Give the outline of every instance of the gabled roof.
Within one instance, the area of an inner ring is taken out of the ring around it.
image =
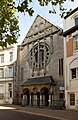
[[[57,26],[56,26],[41,16],[39,15],[38,14],[31,26],[26,35],[26,36],[23,41],[22,44],[26,42],[27,39],[25,39],[33,35],[34,33],[35,35],[38,29],[39,30],[41,29],[41,30],[45,28],[52,27],[53,26],[55,30],[61,30],[62,32],[62,28],[61,28]],[[40,23],[41,24],[43,24],[43,27],[40,28]],[[39,27],[39,28],[38,28],[38,27]],[[36,30],[36,29],[37,29],[37,30]]]
[[[55,85],[55,81],[53,80],[52,76],[44,76],[46,77],[42,77],[30,78],[23,83],[22,85],[33,85],[36,84],[34,85],[39,84],[50,84]]]

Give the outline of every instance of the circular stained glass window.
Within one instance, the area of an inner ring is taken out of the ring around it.
[[[43,42],[39,42],[41,43],[34,45],[32,49],[30,51],[30,63],[31,67],[32,67],[37,70],[38,68],[40,70],[44,68],[44,65],[45,67],[48,63],[50,59],[50,49],[49,45]]]

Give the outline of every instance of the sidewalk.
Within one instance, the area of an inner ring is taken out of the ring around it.
[[[24,111],[22,112],[34,113],[32,114],[36,113],[34,114],[40,114],[48,116],[52,117],[51,116],[53,117],[62,118],[62,120],[65,120],[63,119],[68,120],[78,120],[78,111],[70,110],[53,110],[50,108],[43,108],[33,107],[29,106],[23,107],[19,105],[3,105],[3,106],[16,108],[17,111],[22,111],[20,112]]]

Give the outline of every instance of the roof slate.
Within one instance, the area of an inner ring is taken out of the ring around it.
[[[47,77],[43,77],[31,78],[27,79],[22,85],[27,85],[40,84],[44,84],[49,83],[50,84],[54,84],[55,82],[52,77],[53,76],[45,76]]]

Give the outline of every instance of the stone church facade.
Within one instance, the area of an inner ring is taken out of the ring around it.
[[[63,42],[62,29],[54,25],[48,21],[44,18],[39,15],[37,15],[37,16],[29,30],[21,45],[19,47],[18,45],[17,60],[17,64],[18,76],[17,76],[19,84],[19,90],[18,97],[19,103],[21,103],[27,105],[31,105],[46,106],[50,106],[52,105],[54,101],[60,101],[64,99],[64,88],[63,69],[63,52],[64,54],[63,47]]]

